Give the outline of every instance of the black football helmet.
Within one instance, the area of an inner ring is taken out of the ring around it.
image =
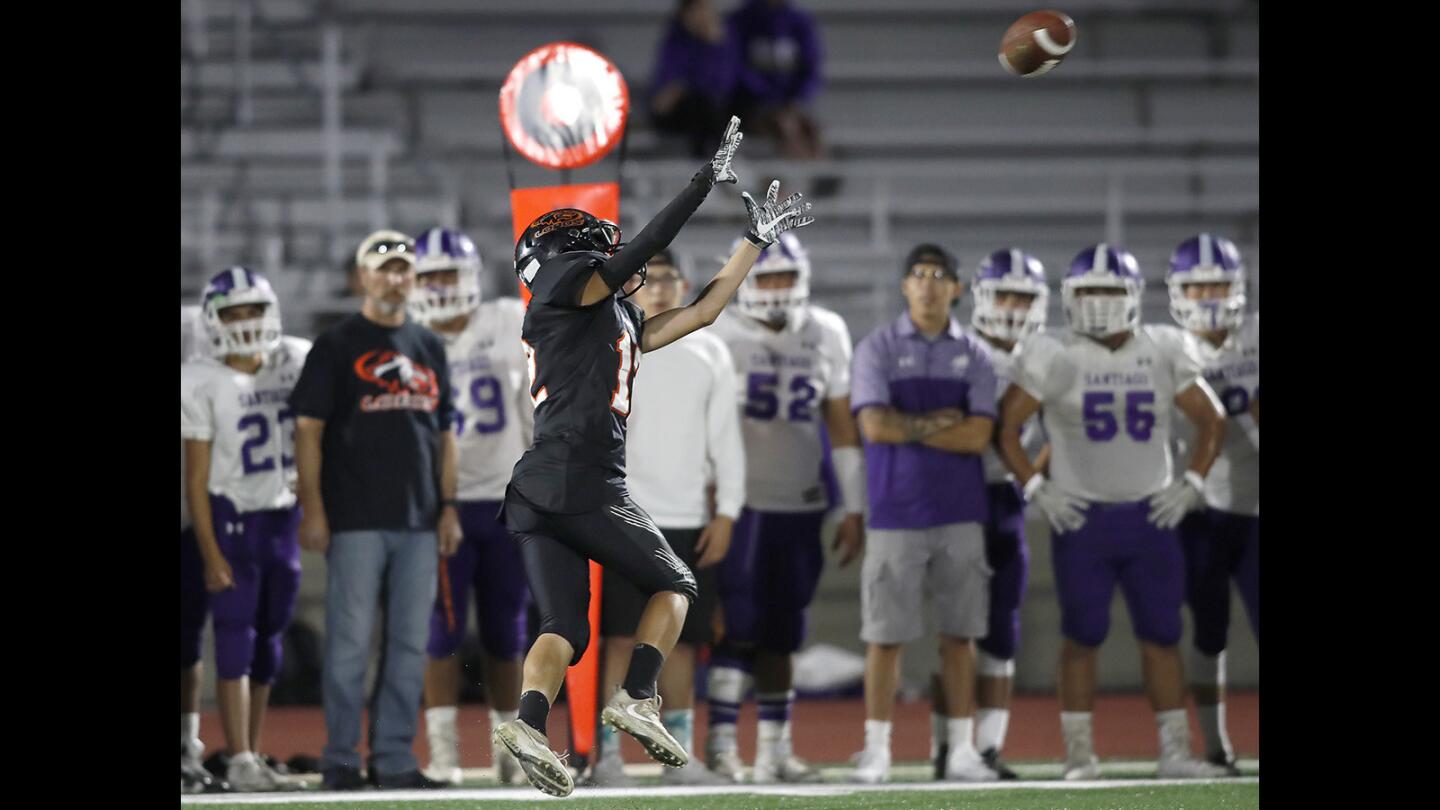
[[[572,251],[593,251],[612,255],[625,244],[620,241],[621,233],[618,225],[608,220],[600,219],[585,211],[573,208],[565,208],[551,211],[537,218],[524,231],[515,248],[515,271],[524,284],[529,287],[539,267],[554,256]]]

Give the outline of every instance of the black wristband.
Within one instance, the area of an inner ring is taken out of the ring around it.
[[[745,240],[761,251],[766,250],[772,243],[763,241],[760,237],[752,232],[748,231],[744,234]]]

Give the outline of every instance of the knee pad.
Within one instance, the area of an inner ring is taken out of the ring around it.
[[[1015,669],[1015,663],[1013,658],[998,658],[982,650],[977,654],[977,674],[983,677],[1002,678],[1013,678]]]
[[[1090,648],[1097,648],[1102,645],[1108,634],[1108,621],[1103,622],[1099,621],[1062,621],[1062,636],[1082,646]]]
[[[247,676],[250,672],[255,650],[256,634],[254,628],[246,625],[229,625],[216,622],[214,627],[215,642],[216,673],[218,678],[226,680],[234,680]]]
[[[578,664],[587,648],[590,638],[590,630],[587,616],[582,613],[577,619],[563,620],[551,619],[543,623],[539,630],[540,634],[551,633],[563,638],[572,645],[573,653],[569,666],[574,666]]]
[[[250,676],[252,683],[269,685],[274,683],[279,673],[283,657],[283,637],[278,633],[269,637],[258,638],[250,669]]]

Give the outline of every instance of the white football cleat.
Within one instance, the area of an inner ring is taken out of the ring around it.
[[[757,784],[790,783],[813,783],[823,781],[820,772],[808,763],[791,752],[782,756],[769,756],[757,755],[752,774],[752,781]]]
[[[867,784],[877,784],[889,781],[891,762],[891,752],[887,750],[874,750],[866,749],[855,758],[857,763],[856,767],[852,774],[852,781]]]
[[[708,767],[711,772],[734,783],[740,783],[744,781],[744,764],[739,755],[737,750],[726,750],[724,751],[711,751],[708,760]]]
[[[1157,770],[1157,777],[1167,779],[1197,779],[1222,778],[1231,775],[1226,767],[1188,757],[1159,760]]]
[[[586,786],[601,787],[619,787],[626,788],[634,786],[633,780],[625,773],[624,762],[618,753],[602,755],[595,763],[586,782]]]
[[[951,747],[946,761],[945,778],[949,781],[976,782],[999,781],[999,773],[987,766],[973,746],[968,745]]]
[[[517,719],[497,725],[491,737],[497,747],[503,747],[516,757],[528,781],[537,789],[548,794],[561,797],[568,796],[573,792],[574,784],[569,769],[551,749],[545,736],[521,720]]]
[[[1069,781],[1086,781],[1100,779],[1100,772],[1098,759],[1092,755],[1088,760],[1075,762],[1067,761],[1064,766],[1063,779]]]
[[[634,737],[656,761],[673,768],[683,767],[690,760],[683,746],[670,734],[661,720],[661,698],[657,695],[647,699],[633,699],[622,686],[615,693],[602,711],[601,718],[607,724]]]
[[[226,780],[235,792],[272,792],[290,789],[276,774],[257,759],[242,761],[233,758],[227,767]]]

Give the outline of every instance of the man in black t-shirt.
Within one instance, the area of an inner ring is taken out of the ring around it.
[[[429,615],[435,596],[439,555],[453,555],[462,535],[455,505],[458,455],[451,427],[451,390],[444,344],[432,331],[406,319],[406,301],[414,283],[413,242],[395,231],[378,231],[363,242],[355,259],[366,296],[360,313],[344,319],[317,337],[288,402],[297,418],[295,445],[299,498],[303,512],[299,533],[301,547],[327,555],[326,616],[323,693],[328,739],[321,764],[326,789],[363,788],[358,751],[366,672],[376,608],[384,601],[382,666],[370,711],[369,782],[383,788],[428,788],[444,786],[422,775],[412,752],[422,689]]]
[[[532,786],[561,797],[573,791],[573,777],[547,744],[546,717],[568,667],[578,662],[588,643],[589,559],[617,572],[648,596],[625,681],[601,713],[603,721],[634,736],[653,758],[671,767],[684,767],[689,756],[662,724],[655,685],[665,657],[675,644],[696,589],[693,573],[675,554],[651,518],[629,498],[624,482],[625,430],[640,353],[656,350],[715,321],[762,251],[784,231],[811,223],[799,194],[778,202],[778,180],[771,184],[763,205],[743,194],[750,222],[746,238],[693,303],[646,319],[643,310],[625,299],[644,283],[645,263],[672,241],[715,184],[738,181],[729,166],[741,138],[738,118],[732,118],[717,154],[630,244],[620,244],[618,227],[578,209],[559,209],[539,217],[526,230],[516,246],[516,273],[533,295],[522,328],[536,410],[533,444],[517,464],[501,510],[507,527],[520,545],[527,576],[541,615],[540,634],[526,658],[518,719],[497,726],[492,738],[515,754]]]

